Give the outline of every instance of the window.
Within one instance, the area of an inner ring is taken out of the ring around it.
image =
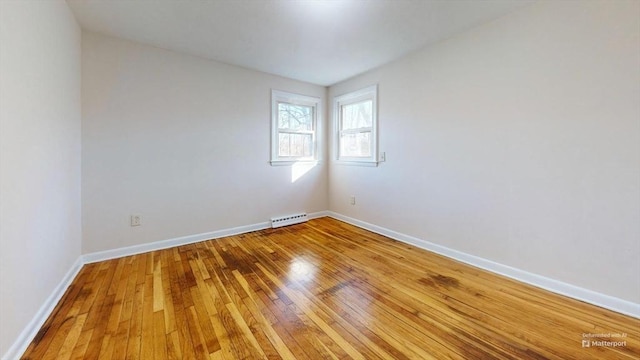
[[[272,95],[272,152],[271,161],[272,165],[288,164],[300,161],[316,161],[318,150],[318,126],[320,98],[311,97],[273,90]]]
[[[377,84],[361,90],[346,94],[335,98],[334,103],[335,141],[335,148],[334,150],[337,155],[337,160],[342,163],[364,165],[377,165]]]

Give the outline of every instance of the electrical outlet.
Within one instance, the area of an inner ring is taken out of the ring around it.
[[[142,219],[141,215],[131,215],[130,220],[130,226],[141,226],[142,224]]]
[[[385,152],[381,152],[379,157],[379,161],[381,162],[385,162],[386,160],[386,154]]]
[[[350,196],[350,203],[351,205],[355,205],[356,201],[355,196]]]

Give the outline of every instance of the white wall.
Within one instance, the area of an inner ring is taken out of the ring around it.
[[[401,60],[330,88],[329,98],[379,82],[379,122],[381,151],[386,151],[387,161],[377,168],[330,165],[330,209],[335,212],[497,262],[640,304],[640,109],[640,2],[634,1],[542,2],[433,46]],[[357,205],[349,206],[349,195],[356,195]]]
[[[80,207],[80,105],[80,30],[64,1],[15,1],[1,0],[0,5],[0,336],[0,355],[5,355],[70,269],[81,252]]]
[[[268,221],[271,216],[303,211],[312,212],[328,209],[326,165],[320,164],[293,183],[291,166],[270,166],[270,98],[271,88],[325,98],[325,88],[101,35],[83,32],[82,43],[83,122],[82,127],[82,184],[83,252],[88,253]],[[130,214],[142,214],[143,226],[129,227]]]

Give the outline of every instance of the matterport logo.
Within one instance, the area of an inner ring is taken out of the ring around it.
[[[626,347],[627,345],[626,339],[627,335],[626,333],[583,333],[582,336],[583,338],[581,342],[583,348],[596,347]]]

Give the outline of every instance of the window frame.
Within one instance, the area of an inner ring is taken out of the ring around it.
[[[271,96],[271,106],[272,110],[271,117],[271,165],[289,165],[300,162],[315,162],[319,161],[320,147],[320,134],[322,113],[321,98],[282,91],[272,89]],[[298,131],[289,130],[285,133],[289,133],[312,134],[311,156],[279,156],[279,135],[282,129],[279,128],[279,114],[278,103],[284,103],[294,105],[307,106],[313,108],[312,131]]]
[[[378,155],[378,85],[376,84],[358,90],[334,97],[334,104],[333,109],[334,115],[333,119],[334,127],[334,144],[333,148],[334,154],[334,161],[339,164],[369,166],[378,166]],[[341,155],[341,135],[346,134],[355,134],[367,132],[369,127],[365,128],[342,130],[342,107],[369,100],[372,100],[372,114],[371,135],[371,156],[367,157],[350,157]]]

